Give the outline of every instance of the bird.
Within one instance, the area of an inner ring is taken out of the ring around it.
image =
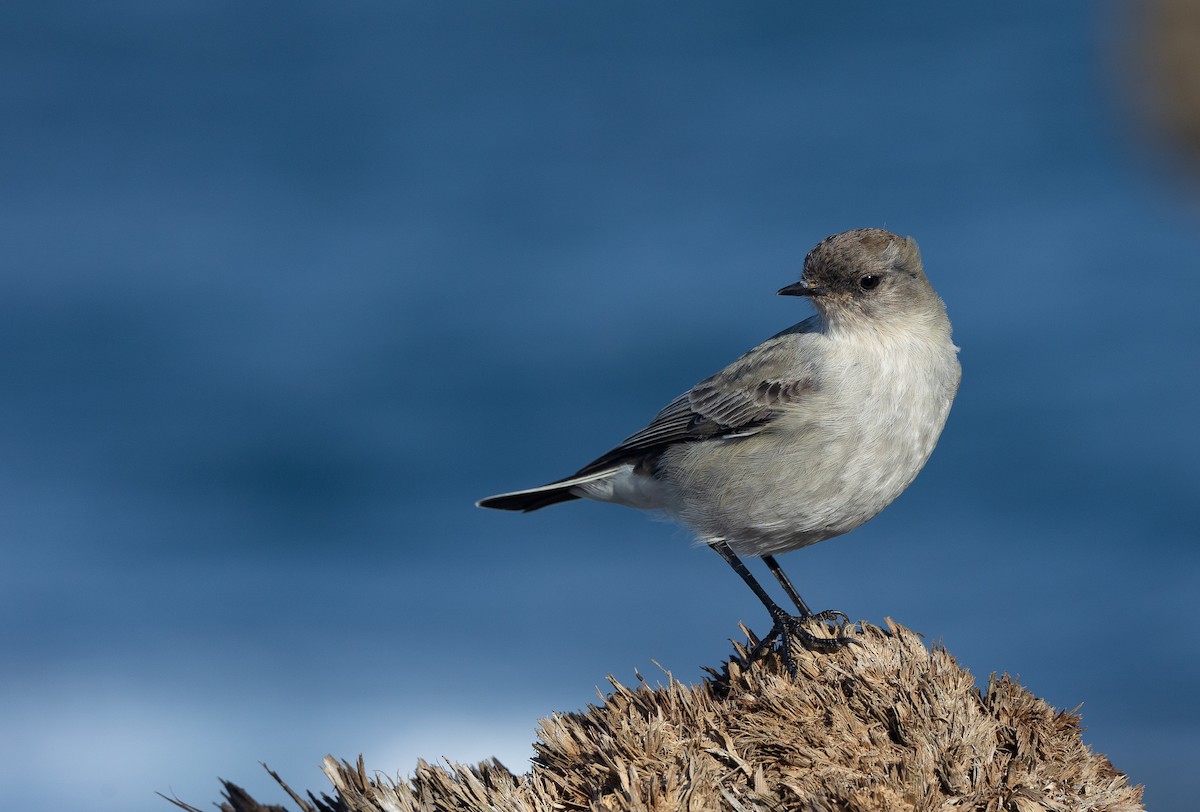
[[[749,659],[759,657],[776,639],[787,669],[796,674],[793,644],[832,649],[854,642],[845,613],[833,610],[813,613],[779,565],[775,556],[845,534],[876,516],[908,487],[926,463],[939,439],[961,381],[961,369],[945,305],[928,281],[916,241],[878,228],[860,228],[828,236],[806,254],[799,281],[781,288],[777,294],[808,298],[816,313],[771,337],[666,404],[648,425],[570,476],[539,486],[480,499],[478,507],[528,512],[571,500],[586,499],[664,513],[686,527],[721,556],[762,602],[773,624],[768,634],[757,640]],[[740,556],[760,556],[798,612],[785,611],[750,573]],[[833,637],[809,632],[813,621],[834,625]]]

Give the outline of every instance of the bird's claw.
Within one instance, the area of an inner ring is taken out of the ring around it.
[[[836,630],[840,632],[844,627],[850,624],[849,618],[845,613],[838,610],[825,610],[808,618],[799,618],[802,620],[810,619],[825,623],[833,621]]]
[[[826,651],[835,651],[852,644],[860,646],[860,641],[853,635],[844,633],[848,626],[852,626],[846,613],[835,610],[826,610],[812,615],[796,616],[780,612],[773,616],[774,624],[766,636],[757,642],[749,654],[748,662],[752,662],[764,654],[777,638],[780,643],[779,652],[790,675],[795,677],[798,669],[793,652],[793,640],[806,647]],[[830,637],[815,634],[807,628],[814,621],[827,627],[831,624],[835,635]]]

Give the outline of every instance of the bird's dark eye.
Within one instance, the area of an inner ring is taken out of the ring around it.
[[[873,290],[880,284],[882,276],[876,275],[864,275],[859,280],[860,288],[864,290]]]

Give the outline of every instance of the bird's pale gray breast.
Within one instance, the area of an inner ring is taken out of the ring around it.
[[[760,433],[746,437],[676,446],[665,454],[660,467],[662,474],[677,485],[681,500],[677,516],[704,540],[725,539],[741,554],[775,554],[848,532],[879,513],[908,486],[929,457],[945,422],[960,374],[954,348],[947,334],[937,340],[860,342],[843,342],[823,336],[801,339],[825,342],[815,380],[795,403],[786,406]]]

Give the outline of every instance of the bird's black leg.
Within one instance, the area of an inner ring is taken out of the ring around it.
[[[782,611],[769,595],[761,586],[725,541],[718,541],[712,545],[713,547],[748,585],[772,615],[780,614]],[[803,615],[810,615],[806,607],[801,608]]]
[[[836,610],[826,610],[819,613],[813,613],[794,587],[774,557],[770,555],[763,555],[762,559],[777,580],[798,609],[800,617],[812,617],[824,621],[834,620],[839,626],[849,622],[848,616],[844,613]]]
[[[806,603],[797,592],[773,556],[763,554],[762,559],[798,609],[800,616],[809,616],[813,614]]]
[[[827,612],[815,617],[789,583],[786,587],[801,613],[797,616],[792,616],[779,607],[753,576],[725,541],[717,541],[711,545],[725,560],[751,589],[763,604],[773,620],[773,626],[769,633],[759,641],[750,654],[750,660],[756,659],[777,637],[781,643],[780,653],[789,672],[795,677],[797,666],[792,652],[791,639],[797,639],[810,646],[833,650],[855,641],[852,637],[825,638],[816,636],[804,628],[804,623],[815,618],[825,620]],[[771,571],[782,573],[777,564]]]

